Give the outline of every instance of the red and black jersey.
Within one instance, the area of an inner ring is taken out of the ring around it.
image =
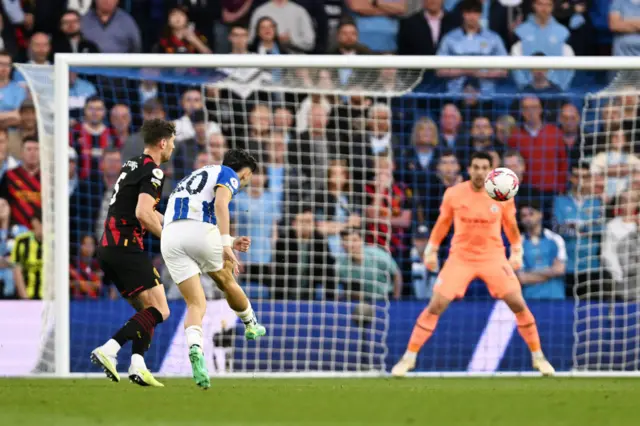
[[[88,131],[81,123],[78,123],[71,128],[70,137],[70,144],[77,152],[79,157],[78,168],[78,177],[81,179],[86,179],[90,177],[92,172],[96,172],[100,169],[98,163],[102,156],[104,149],[111,147],[122,148],[123,142],[116,134],[113,128],[107,127],[99,134],[94,134]]]
[[[102,287],[102,277],[100,267],[97,259],[93,258],[89,259],[85,259],[80,256],[72,260],[70,267],[70,278],[72,295],[74,299],[95,299],[99,298]]]
[[[42,206],[41,201],[41,193],[40,172],[33,175],[28,172],[23,166],[19,166],[6,172],[0,182],[0,198],[7,200],[11,209],[11,223],[31,227],[30,219],[35,215],[40,214]]]
[[[144,249],[143,238],[145,230],[138,220],[135,213],[139,195],[145,193],[155,198],[156,204],[160,201],[164,180],[164,173],[149,155],[144,154],[126,161],[121,169],[119,177],[115,185],[104,227],[104,231],[101,241],[101,247],[125,247],[140,251]]]
[[[412,194],[403,184],[393,183],[390,189],[386,189],[380,195],[380,202],[376,205],[375,201],[377,192],[380,190],[371,184],[366,185],[365,189],[368,199],[368,205],[377,207],[379,216],[378,220],[368,221],[366,227],[367,231],[366,238],[366,243],[377,245],[384,248],[388,246],[391,252],[394,253],[403,248],[404,234],[403,228],[389,227],[388,220],[401,214],[403,209],[409,208],[408,201]]]

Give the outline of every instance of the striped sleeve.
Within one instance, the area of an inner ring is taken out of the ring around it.
[[[11,253],[10,260],[13,265],[20,265],[24,262],[27,251],[26,249],[27,247],[29,235],[26,233],[18,236],[15,239]]]

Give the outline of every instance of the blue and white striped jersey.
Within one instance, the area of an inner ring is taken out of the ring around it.
[[[230,167],[215,165],[210,165],[199,169],[182,179],[171,194],[167,206],[164,218],[164,227],[174,221],[188,219],[200,221],[217,225],[214,208],[215,191],[218,186],[223,186],[229,189],[233,196],[239,191],[240,180],[237,174]]]

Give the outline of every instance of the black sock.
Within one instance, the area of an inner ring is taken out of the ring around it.
[[[128,320],[123,327],[114,334],[112,338],[122,346],[129,340],[135,341],[140,339],[146,342],[146,346],[148,347],[151,335],[155,326],[163,321],[161,313],[155,307],[150,307],[138,312]]]
[[[150,332],[144,335],[139,338],[137,336],[132,342],[132,354],[136,354],[143,355],[150,347],[154,332],[154,328],[152,328]]]

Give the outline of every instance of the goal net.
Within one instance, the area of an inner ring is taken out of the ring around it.
[[[611,83],[600,91],[586,96],[583,112],[583,144],[580,157],[585,167],[578,171],[578,194],[585,196],[582,213],[574,225],[579,255],[575,289],[576,303],[574,365],[577,370],[618,371],[637,371],[640,367],[640,314],[637,303],[640,298],[640,241],[638,232],[640,197],[640,146],[639,95],[637,81],[640,76],[638,71],[623,71],[618,73]]]
[[[211,280],[201,277],[208,303],[204,324],[206,357],[211,374],[376,374],[389,370],[405,350],[414,322],[430,298],[436,276],[427,272],[420,260],[446,188],[464,179],[471,153],[480,149],[519,175],[522,184],[516,200],[520,214],[538,211],[542,232],[529,220],[521,220],[523,234],[530,239],[525,252],[525,272],[564,266],[545,282],[528,281],[522,288],[537,322],[545,354],[558,371],[636,371],[639,351],[635,280],[639,170],[635,168],[637,77],[623,71],[609,87],[590,86],[559,94],[481,94],[473,80],[458,94],[413,90],[422,79],[422,71],[393,68],[393,62],[378,58],[390,68],[319,67],[315,56],[295,67],[279,68],[297,58],[264,58],[264,68],[238,68],[227,58],[223,67],[185,67],[182,57],[165,56],[162,68],[113,68],[101,60],[101,67],[71,67],[66,112],[56,107],[54,67],[18,66],[30,87],[37,109],[41,151],[46,299],[36,311],[43,319],[40,349],[23,372],[98,373],[87,356],[134,313],[103,278],[93,257],[112,190],[123,162],[143,151],[139,128],[145,119],[160,117],[176,121],[178,139],[172,160],[162,167],[167,177],[159,211],[164,211],[169,193],[180,179],[205,164],[220,164],[227,148],[247,148],[260,163],[249,187],[231,202],[233,235],[252,237],[251,251],[239,256],[244,268],[238,279],[268,331],[260,341],[245,343],[241,324]],[[504,303],[492,300],[481,281],[473,281],[464,301],[453,303],[418,358],[417,371],[429,374],[531,372],[531,358],[517,331],[515,319]],[[170,303],[171,317],[156,330],[152,346],[145,357],[151,370],[167,375],[191,375],[182,323],[186,308],[163,263],[157,238],[145,237],[145,249],[158,269]],[[54,184],[63,156],[69,167],[68,177]],[[62,319],[69,322],[69,337],[54,333]],[[55,135],[53,122],[65,116],[63,133]],[[60,207],[61,194],[68,194],[69,211]],[[447,258],[448,238],[441,249],[441,263]],[[126,347],[119,365],[128,368]],[[56,243],[59,238],[68,238],[68,249]],[[68,354],[68,368],[58,354]],[[68,279],[60,280],[68,262]]]

